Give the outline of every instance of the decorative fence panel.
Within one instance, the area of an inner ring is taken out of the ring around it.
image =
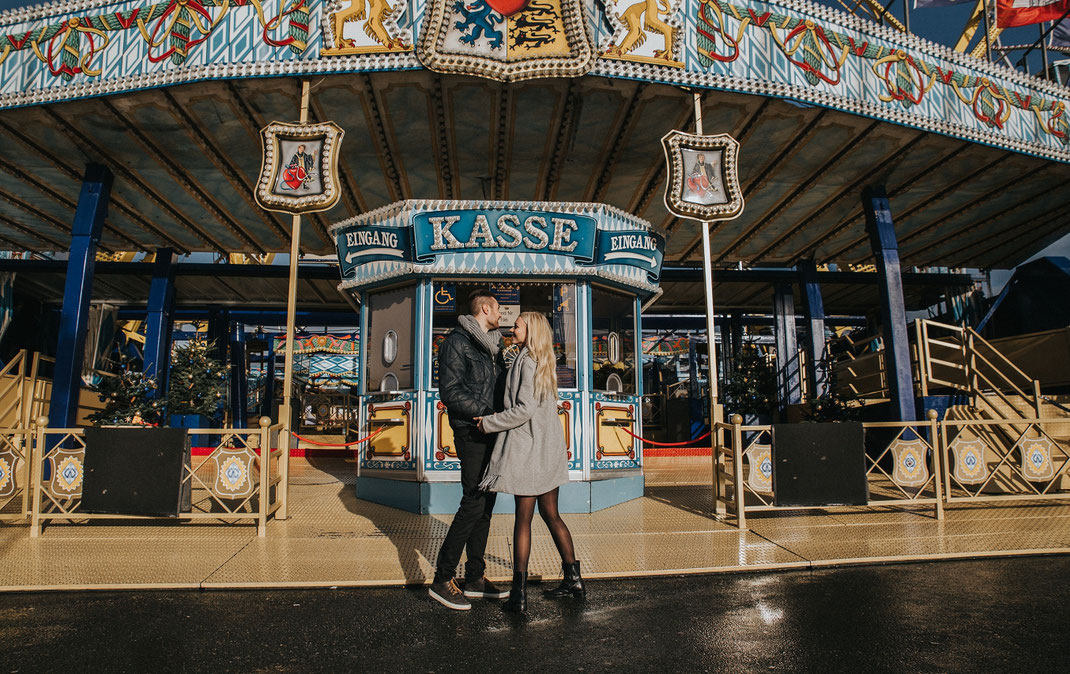
[[[190,429],[189,434],[218,437],[209,455],[192,457],[182,472],[182,487],[190,492],[189,510],[178,514],[177,519],[195,521],[256,522],[259,536],[265,536],[267,518],[283,507],[287,473],[285,447],[280,445],[282,424],[270,425],[270,419],[262,417],[258,429]],[[31,516],[31,537],[37,537],[45,520],[87,521],[98,519],[159,519],[136,515],[88,513],[81,510],[85,457],[85,428],[47,428],[47,419],[41,418],[38,423],[33,464]]]

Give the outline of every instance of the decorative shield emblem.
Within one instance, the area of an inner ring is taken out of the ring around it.
[[[266,210],[298,214],[327,210],[336,204],[341,194],[337,176],[337,165],[340,143],[345,132],[332,122],[307,125],[298,125],[273,122],[262,129],[262,162],[261,177],[255,191],[256,202]]]
[[[891,449],[894,459],[893,481],[902,486],[918,487],[924,485],[929,480],[929,472],[926,460],[928,447],[921,439],[907,440],[900,438],[892,444]]]
[[[51,478],[48,485],[49,490],[52,495],[59,498],[81,498],[84,473],[83,461],[84,449],[58,449],[49,460],[51,465]]]
[[[1043,436],[1038,438],[1024,439],[1020,440],[1018,444],[1020,449],[1022,462],[1022,474],[1027,480],[1036,481],[1046,481],[1054,477],[1054,467],[1051,459],[1052,453],[1052,443],[1048,438]]]
[[[0,499],[8,498],[15,494],[17,487],[15,475],[20,461],[19,457],[12,450],[8,449],[0,453]]]
[[[330,0],[324,7],[322,25],[324,44],[321,54],[327,56],[411,51],[413,46],[404,39],[407,35],[398,27],[398,21],[410,5],[405,2],[396,0],[392,6],[390,0],[372,0],[369,4],[362,0]]]
[[[755,492],[772,493],[772,472],[771,445],[765,444],[753,443],[744,453],[748,461],[750,468],[747,480],[749,488]]]
[[[738,161],[739,143],[728,134],[710,135],[697,135],[675,130],[662,137],[668,175],[664,200],[668,210],[679,217],[708,221],[735,219],[744,210],[744,201],[738,179]]]
[[[989,473],[987,464],[985,460],[985,444],[979,439],[975,437],[966,438],[960,435],[950,444],[954,462],[953,475],[960,484],[981,484],[987,480]]]
[[[244,498],[252,494],[255,487],[251,472],[254,456],[251,451],[245,448],[236,449],[230,448],[221,448],[214,458],[216,469],[216,476],[213,486],[213,490],[216,495],[222,498]]]
[[[501,81],[514,81],[542,77],[575,77],[585,74],[593,65],[595,54],[581,0],[428,0],[425,19],[416,50],[418,58],[429,69],[440,72],[476,75]]]

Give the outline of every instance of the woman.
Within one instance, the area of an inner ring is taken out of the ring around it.
[[[480,431],[498,434],[481,489],[515,495],[514,554],[514,572],[510,596],[503,609],[520,613],[526,610],[527,569],[531,543],[531,524],[536,503],[561,556],[564,579],[557,588],[544,592],[547,597],[586,596],[570,532],[558,512],[558,487],[568,482],[567,453],[562,425],[557,412],[556,362],[549,323],[544,316],[536,312],[523,312],[516,320],[513,330],[514,342],[523,347],[507,373],[505,411],[478,418]]]

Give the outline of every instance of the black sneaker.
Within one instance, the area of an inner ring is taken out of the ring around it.
[[[459,610],[470,610],[472,606],[458,586],[455,579],[450,579],[449,581],[433,583],[429,588],[429,595],[434,599],[450,609]]]
[[[499,599],[509,598],[510,590],[504,590],[495,586],[489,581],[484,576],[476,580],[466,581],[463,593],[465,597],[474,598]]]

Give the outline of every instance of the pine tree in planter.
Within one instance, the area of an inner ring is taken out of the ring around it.
[[[728,414],[738,413],[745,417],[770,416],[776,400],[776,373],[774,368],[760,351],[756,343],[748,342],[735,354],[735,366],[724,383],[721,394]]]
[[[173,349],[167,397],[167,408],[170,415],[187,415],[211,416],[215,414],[221,400],[225,386],[226,369],[221,362],[209,356],[215,343],[205,340],[193,340],[188,343]]]
[[[105,404],[104,408],[88,416],[88,420],[97,425],[142,425],[159,423],[165,402],[154,398],[157,386],[155,378],[147,377],[141,372],[130,369],[131,361],[128,357],[120,356],[121,372],[115,376],[105,376],[93,389]]]

